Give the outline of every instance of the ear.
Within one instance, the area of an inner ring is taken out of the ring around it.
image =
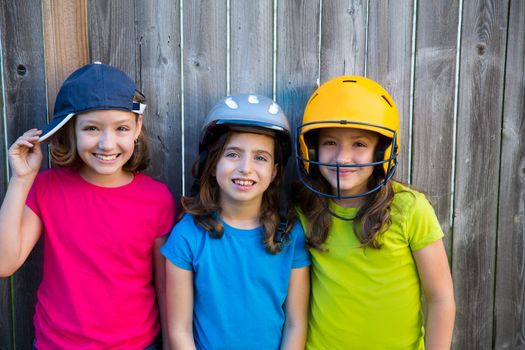
[[[136,140],[140,134],[142,127],[143,119],[142,115],[139,114],[137,117],[136,121],[137,123],[137,127],[135,131],[134,138]]]

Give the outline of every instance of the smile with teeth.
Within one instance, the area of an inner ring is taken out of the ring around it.
[[[233,183],[240,186],[251,186],[255,184],[255,181],[251,180],[243,179],[233,179]]]
[[[119,155],[120,154],[116,154],[108,155],[94,153],[93,155],[97,158],[103,161],[111,161],[116,159]]]

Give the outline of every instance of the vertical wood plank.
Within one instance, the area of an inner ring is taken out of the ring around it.
[[[43,7],[46,80],[48,102],[49,120],[52,117],[56,95],[60,87],[69,74],[84,64],[88,63],[87,10],[87,0],[80,0],[76,1],[66,0],[43,0]]]
[[[404,1],[392,1],[370,0],[369,7],[368,50],[367,64],[368,70],[367,75],[380,84],[390,93],[396,104],[400,115],[400,138],[401,146],[399,158],[400,165],[396,173],[396,178],[407,183],[410,177],[408,168],[409,156],[409,135],[410,125],[409,121],[410,99],[411,62],[412,40],[412,22],[414,7],[414,0]]]
[[[3,53],[2,59],[4,72],[5,104],[7,131],[7,142],[9,146],[20,134],[33,127],[43,127],[46,123],[47,108],[45,83],[42,15],[41,2],[36,0],[20,2],[14,2],[8,1],[0,3],[0,31]],[[32,322],[36,300],[36,290],[40,282],[42,269],[42,246],[38,244],[24,264],[13,276],[14,293],[13,297],[15,338],[13,342],[14,348],[21,349],[30,348],[34,337],[34,332]],[[48,163],[44,159],[43,166]]]
[[[127,73],[139,84],[138,78],[137,47],[135,29],[135,6],[128,0],[88,0],[88,35],[90,48],[89,49],[91,62],[97,61],[115,66]]]
[[[337,76],[346,75],[359,75],[364,76],[365,72],[366,46],[367,0],[334,0],[332,1],[323,1],[321,27],[320,76],[321,83]]]
[[[508,1],[481,0],[476,2],[465,1],[463,10],[458,117],[458,136],[456,158],[456,174],[453,249],[453,273],[456,297],[458,301],[456,321],[456,329],[461,330],[454,337],[453,343],[454,349],[491,349],[493,342],[494,293],[497,222],[497,204],[500,157],[500,133],[502,117],[502,110]]]
[[[199,135],[205,118],[208,112],[217,101],[226,94],[226,82],[227,76],[226,63],[227,23],[225,3],[211,0],[184,1],[183,12],[183,25],[184,47],[183,59],[184,85],[184,133],[185,137],[184,150],[184,161],[186,172],[186,191],[191,187],[190,169],[198,151]]]
[[[494,343],[496,349],[525,349],[525,277],[524,273],[525,261],[525,110],[525,1],[511,1],[510,4],[505,75],[501,161],[501,171],[499,187],[497,251],[496,259],[495,320],[495,339]]]
[[[240,93],[258,93],[272,98],[273,77],[273,0],[248,1],[240,0],[232,0],[230,7],[231,18],[230,27],[231,38],[230,49],[231,72],[230,76],[231,94]]]
[[[459,16],[459,0],[448,0],[438,1],[425,0],[418,2],[418,10],[415,77],[413,125],[413,152],[412,183],[423,190],[429,195],[445,235],[444,241],[450,252],[451,226],[450,219],[452,208],[451,195],[454,142],[454,117],[455,83],[457,47],[457,27]]]
[[[320,7],[319,0],[284,0],[278,2],[277,17],[277,65],[276,90],[277,101],[282,107],[284,112],[290,119],[292,126],[300,125],[304,109],[310,96],[318,86],[319,72],[319,40],[320,30],[319,25]]]
[[[11,297],[10,278],[0,278],[0,350],[9,350],[13,349],[13,329],[11,303],[12,299]],[[8,171],[6,163],[7,157],[7,146],[5,142],[6,131],[4,127],[4,123],[6,120],[6,115],[4,114],[3,87],[3,77],[0,73],[0,113],[1,118],[0,133],[1,138],[0,143],[0,152],[2,161],[0,164],[0,200],[3,201],[5,194],[8,178]],[[2,40],[6,37],[2,32],[7,29],[0,25],[0,49],[2,48],[3,44]],[[5,17],[3,12],[5,8],[0,6],[0,18],[2,21]],[[3,65],[2,58],[0,55],[0,72],[4,69],[2,67]]]
[[[181,53],[180,42],[180,2],[171,0],[158,0],[150,2],[146,2],[139,0],[136,4],[136,9],[135,13],[139,14],[136,20],[138,59],[140,66],[140,89],[146,94],[148,106],[144,116],[144,122],[150,141],[150,150],[152,165],[149,174],[167,183],[173,193],[178,196],[182,190],[182,174],[180,165],[182,161],[181,119],[181,86],[180,57]]]

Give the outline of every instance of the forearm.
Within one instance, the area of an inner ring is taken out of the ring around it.
[[[21,250],[23,241],[22,228],[22,219],[26,200],[34,178],[26,178],[22,179],[16,178],[12,178],[10,182],[0,210],[0,276],[8,276],[15,272],[20,264],[21,256]]]
[[[436,301],[430,301],[427,305],[428,313],[426,325],[426,350],[441,350],[450,349],[454,324],[455,314],[455,304],[453,298],[447,299]]]
[[[281,350],[303,350],[305,347],[306,337],[307,333],[307,329],[306,325],[285,325],[281,345]]]
[[[193,337],[193,334],[191,330],[187,331],[181,331],[176,331],[170,332],[169,336],[170,344],[170,348],[173,350],[194,350],[196,349]]]

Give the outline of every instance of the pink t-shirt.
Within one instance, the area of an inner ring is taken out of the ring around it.
[[[76,170],[68,168],[54,168],[42,172],[38,175],[28,196],[27,204],[43,222],[44,258],[43,278],[38,290],[35,318],[36,347],[40,350],[53,349],[142,349],[152,343],[160,330],[153,278],[153,249],[155,240],[169,232],[174,222],[175,213],[174,200],[167,186],[142,174],[136,174],[132,182],[117,188],[98,187],[85,181]]]

